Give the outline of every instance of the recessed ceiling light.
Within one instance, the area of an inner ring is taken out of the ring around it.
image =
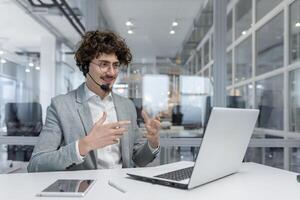
[[[127,21],[126,21],[125,25],[128,26],[133,26],[133,22],[129,20]]]
[[[295,27],[300,27],[300,22],[297,22],[295,25]]]
[[[248,31],[242,31],[242,35],[245,35],[247,32]]]
[[[174,27],[178,26],[178,22],[177,21],[173,21],[172,24],[173,28]]]
[[[28,69],[27,67],[25,70],[26,73],[29,73],[30,71],[29,67]]]
[[[171,30],[169,33],[173,35],[174,33],[175,35],[175,30]]]
[[[31,62],[27,65],[30,67],[34,67],[34,63]]]
[[[4,64],[6,63],[6,60],[5,59],[1,59],[1,63]]]
[[[130,34],[133,34],[133,29],[132,31],[131,29],[127,31],[129,35]]]
[[[0,55],[3,55],[4,53],[4,51],[2,50],[0,50]]]
[[[38,66],[35,67],[36,70],[40,70],[40,67]]]

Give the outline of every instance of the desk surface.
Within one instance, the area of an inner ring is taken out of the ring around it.
[[[0,198],[13,200],[18,199],[40,199],[38,200],[58,199],[52,197],[36,197],[35,194],[39,192],[51,183],[60,178],[80,178],[97,179],[96,183],[87,194],[84,198],[72,198],[68,197],[59,199],[74,199],[103,200],[110,199],[151,200],[170,199],[174,200],[178,199],[191,200],[199,199],[204,200],[222,199],[235,200],[257,200],[261,199],[264,200],[268,199],[277,200],[287,199],[292,200],[300,200],[300,184],[296,180],[296,173],[273,168],[253,163],[244,163],[241,168],[239,173],[227,177],[219,180],[199,187],[189,191],[163,186],[132,180],[127,177],[125,172],[139,169],[105,170],[96,170],[69,172],[61,172],[22,174],[8,174],[0,175]],[[114,181],[127,190],[127,193],[123,193],[108,185],[108,180]]]

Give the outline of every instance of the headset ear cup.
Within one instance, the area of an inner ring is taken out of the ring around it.
[[[82,71],[84,75],[85,76],[89,71],[89,66],[85,64],[77,64],[78,68],[79,66],[80,71]]]
[[[83,72],[85,76],[89,71],[89,66],[87,65],[83,65]]]

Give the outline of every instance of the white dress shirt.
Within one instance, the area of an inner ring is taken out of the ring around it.
[[[88,105],[92,116],[93,124],[99,120],[102,116],[104,111],[108,114],[104,124],[108,123],[117,122],[117,116],[111,93],[102,99],[94,93],[85,85],[85,101],[88,101]],[[100,149],[97,149],[97,165],[98,169],[121,168],[122,168],[121,154],[120,149],[120,140],[118,143],[104,147]],[[79,154],[78,140],[76,143],[76,150],[78,158],[83,163],[83,157]],[[157,154],[159,148],[154,149],[148,144],[148,145],[153,154]]]

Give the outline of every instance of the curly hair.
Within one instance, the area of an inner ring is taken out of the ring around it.
[[[86,32],[83,36],[78,48],[75,54],[75,58],[76,64],[80,69],[83,73],[85,77],[88,72],[88,68],[91,60],[97,57],[103,53],[108,54],[115,53],[121,65],[125,65],[126,66],[130,63],[132,59],[132,55],[123,38],[112,32],[108,31],[100,32],[102,31],[92,31]]]

